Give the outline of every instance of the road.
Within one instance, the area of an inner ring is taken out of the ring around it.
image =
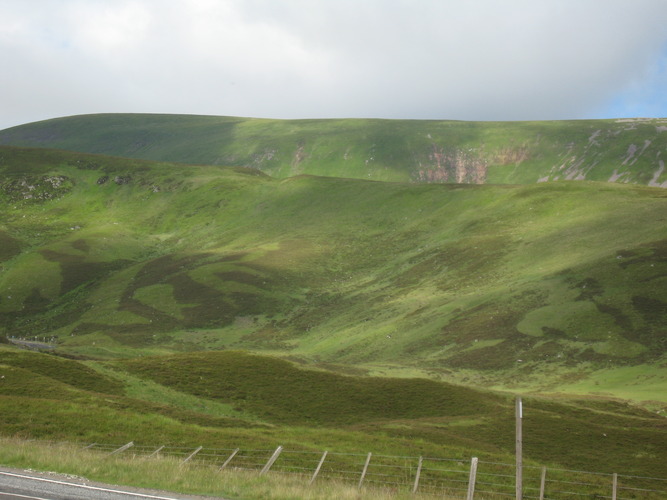
[[[24,471],[4,468],[0,468],[0,500],[213,500],[213,497],[192,496],[173,493],[106,485],[92,482],[79,478],[70,478],[66,476],[49,473],[38,473],[31,471]],[[224,500],[217,496],[218,500]]]

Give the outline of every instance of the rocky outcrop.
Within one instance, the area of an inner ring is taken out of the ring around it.
[[[486,179],[488,162],[474,151],[454,148],[446,149],[434,144],[425,164],[419,161],[419,166],[414,179],[419,182],[436,183],[450,182],[457,183],[483,184]]]
[[[8,200],[13,202],[30,200],[31,201],[44,201],[58,198],[68,193],[71,189],[73,184],[69,178],[61,175],[54,175],[52,176],[23,176],[14,179],[10,179],[0,182],[0,191]]]

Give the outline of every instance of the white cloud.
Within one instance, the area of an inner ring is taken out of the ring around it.
[[[0,128],[47,117],[92,112],[167,112],[296,118],[344,116],[502,120],[598,117],[624,109],[621,100],[655,100],[632,107],[666,115],[664,98],[655,102],[656,86],[666,83],[660,65],[667,47],[667,3],[662,0],[480,0],[464,2],[441,0],[30,0],[3,0],[0,4],[0,65],[8,69],[0,79],[0,92],[5,96]]]

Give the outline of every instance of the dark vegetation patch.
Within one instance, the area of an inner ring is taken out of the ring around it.
[[[120,382],[103,375],[79,362],[64,359],[47,354],[24,352],[0,351],[0,363],[21,368],[36,374],[56,380],[81,390],[110,394],[123,394],[123,386]]]
[[[624,269],[636,264],[646,263],[649,264],[663,264],[667,263],[667,239],[647,243],[633,249],[618,250],[617,255],[620,259],[619,266]]]
[[[613,317],[615,323],[621,328],[624,335],[628,340],[635,341],[637,340],[631,319],[619,308],[600,302],[594,301],[596,307],[601,313],[609,315]]]
[[[43,310],[47,308],[51,301],[41,295],[41,293],[38,288],[33,288],[30,294],[24,299],[23,306],[22,314],[32,314]]]
[[[21,253],[21,245],[20,241],[8,234],[6,231],[0,230],[0,262],[6,261],[17,255]]]
[[[589,277],[580,282],[577,283],[572,287],[576,289],[581,289],[581,294],[574,300],[580,301],[589,300],[593,300],[594,298],[603,294],[604,290],[601,284],[594,278]]]
[[[240,283],[257,287],[259,288],[266,287],[267,283],[267,279],[266,278],[247,271],[237,270],[229,271],[214,273],[223,281],[227,281]]]
[[[457,311],[454,317],[442,330],[442,343],[446,344],[454,341],[459,344],[468,346],[472,345],[475,341],[504,338],[517,340],[525,336],[519,334],[516,326],[523,317],[524,309],[510,303],[499,302],[495,303],[490,302],[481,304],[470,309]]]
[[[47,249],[38,251],[46,260],[59,263],[62,277],[60,293],[65,294],[74,289],[82,285],[96,281],[112,272],[126,267],[131,262],[126,260],[117,260],[109,262],[87,262],[85,256],[62,253]],[[78,247],[84,247],[86,244],[84,240],[78,240]]]
[[[491,346],[473,349],[454,354],[444,361],[444,365],[451,368],[472,368],[482,370],[496,370],[509,369],[527,361],[529,358],[531,350],[539,340],[537,339],[517,334],[507,338],[498,344]]]
[[[654,298],[641,296],[633,296],[632,301],[633,307],[640,312],[645,321],[650,324],[660,325],[662,326],[667,325],[667,303]]]
[[[189,276],[188,271],[195,269],[199,265],[211,265],[221,262],[217,260],[211,260],[210,255],[201,254],[181,258],[170,256],[161,257],[145,265],[137,274],[132,284],[126,289],[121,307],[126,307],[135,291],[144,286],[161,283],[170,284],[173,288],[173,295],[176,302],[191,305],[182,309],[183,325],[189,327],[224,326],[231,324],[236,316],[247,316],[274,311],[277,307],[272,300],[262,292],[272,280],[269,276],[260,277],[254,272],[239,270],[214,273],[223,281],[233,281],[246,285],[252,285],[258,288],[256,293],[220,290],[211,286],[202,284]],[[237,266],[245,267],[246,263],[238,261]],[[231,262],[228,258],[223,262]]]
[[[87,254],[90,250],[90,246],[88,242],[84,239],[80,239],[82,238],[76,240],[71,244],[73,248]]]
[[[494,396],[475,392],[465,388],[421,379],[395,379],[350,377],[324,372],[299,369],[287,361],[229,351],[191,354],[124,361],[120,365],[133,373],[186,393],[232,403],[269,421],[299,425],[341,425],[364,421],[397,418],[418,418],[446,414],[461,415],[490,410],[499,400]]]

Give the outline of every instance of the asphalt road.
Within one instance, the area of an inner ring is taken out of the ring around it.
[[[72,478],[51,473],[38,473],[34,472],[0,468],[0,500],[213,500],[214,497],[191,496],[172,493],[113,486],[90,482],[81,478]],[[220,497],[215,497],[219,500],[225,500]]]

